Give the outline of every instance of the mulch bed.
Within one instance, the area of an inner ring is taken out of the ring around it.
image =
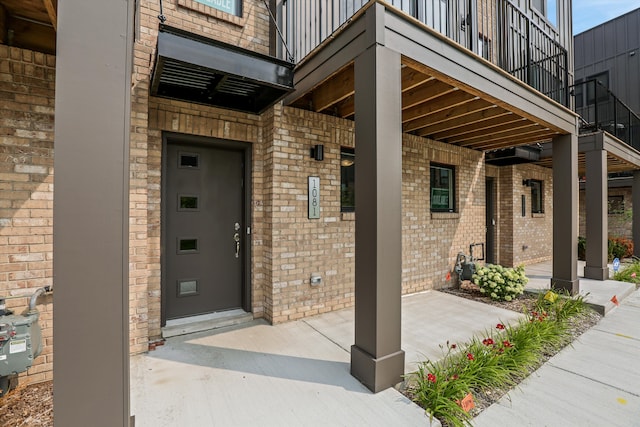
[[[0,425],[6,427],[28,427],[53,426],[53,381],[49,381],[24,387],[19,387],[0,399]]]

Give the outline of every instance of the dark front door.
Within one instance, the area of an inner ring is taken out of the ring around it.
[[[170,319],[242,307],[243,273],[244,218],[243,207],[244,194],[243,183],[244,152],[196,145],[187,145],[168,143],[167,148],[165,191],[165,269],[163,289],[166,294],[164,299],[166,319]]]
[[[494,178],[486,178],[486,222],[486,255],[485,253],[486,263],[495,264],[495,233],[496,229],[495,208],[495,183]]]

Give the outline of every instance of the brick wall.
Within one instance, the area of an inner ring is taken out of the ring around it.
[[[37,288],[52,284],[53,157],[55,57],[26,50],[0,45],[0,296],[30,295]],[[43,332],[44,349],[26,375],[28,382],[38,382],[52,378],[52,296],[46,296],[39,299],[40,322]],[[28,307],[28,298],[8,299],[7,306],[18,314]]]
[[[531,164],[499,167],[499,187],[498,198],[499,214],[498,227],[500,231],[498,263],[507,266],[515,266],[521,264],[528,264],[551,260],[553,231],[552,226],[553,212],[552,193],[553,187],[552,170]],[[531,212],[531,189],[521,183],[526,179],[535,179],[543,182],[543,193],[544,213],[536,214]],[[525,195],[525,216],[522,215],[522,195]]]
[[[630,213],[633,207],[632,192],[632,187],[613,187],[608,189],[608,196],[623,196],[624,212],[618,213],[608,213],[608,237],[624,237],[629,239],[633,239],[632,232],[632,221],[630,217]],[[586,199],[585,190],[580,190],[579,195],[579,236],[586,237]]]

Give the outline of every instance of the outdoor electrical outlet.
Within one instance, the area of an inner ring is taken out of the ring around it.
[[[318,286],[322,284],[322,280],[321,276],[317,275],[312,275],[310,279],[310,285],[313,286]]]

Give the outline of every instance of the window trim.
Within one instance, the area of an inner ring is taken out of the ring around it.
[[[545,214],[544,203],[544,180],[532,179],[530,180],[531,198],[531,203],[530,201],[531,209],[531,214]],[[535,210],[534,207],[535,207],[537,198],[534,195],[534,184],[539,184],[539,210]]]
[[[429,166],[429,208],[431,213],[457,213],[457,208],[456,197],[457,193],[456,182],[456,167],[453,165],[442,164],[442,163],[431,162]],[[449,205],[451,207],[445,208],[433,208],[433,192],[434,188],[433,185],[432,172],[434,168],[449,170],[451,173],[451,182],[449,185],[450,194]]]
[[[355,212],[356,201],[355,188],[355,150],[350,147],[340,147],[340,178],[341,176],[340,185],[340,213],[348,213]],[[343,169],[349,168],[353,166],[353,206],[347,206],[343,205]],[[343,165],[343,161],[348,159],[343,159],[343,156],[351,156],[353,159],[353,163],[347,166]]]

